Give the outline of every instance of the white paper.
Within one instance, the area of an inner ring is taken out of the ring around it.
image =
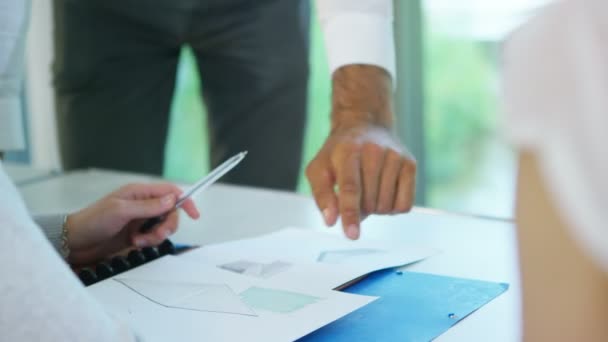
[[[369,241],[352,241],[345,238],[317,231],[294,228],[288,228],[259,237],[205,246],[181,255],[180,258],[188,259],[201,264],[214,266],[225,273],[231,273],[244,278],[261,277],[278,286],[294,289],[306,289],[327,290],[337,288],[357,278],[377,270],[405,265],[422,260],[437,253],[436,249],[421,247],[401,247],[397,249],[381,242]],[[239,266],[248,269],[241,272]]]
[[[257,316],[256,312],[244,302],[239,297],[227,284],[207,283],[182,283],[164,280],[150,279],[114,278],[114,280],[129,288],[135,293],[153,302],[168,308],[227,314]]]
[[[285,288],[278,285],[269,278],[245,275],[221,269],[214,265],[171,256],[166,256],[89,287],[90,293],[100,301],[110,313],[128,322],[143,341],[291,341],[303,336],[373,301],[375,297],[362,296],[327,290],[306,289],[305,285],[298,288]]]

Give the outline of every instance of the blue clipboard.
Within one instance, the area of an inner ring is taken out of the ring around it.
[[[509,285],[505,283],[498,283],[412,272],[404,272],[390,269],[376,272],[342,291],[355,294],[378,296],[377,300],[298,340],[302,342],[345,341],[429,341],[437,337],[464,318],[507,290]]]

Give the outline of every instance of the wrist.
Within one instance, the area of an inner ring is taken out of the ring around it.
[[[392,131],[393,127],[393,120],[385,119],[375,114],[370,113],[350,112],[343,112],[336,115],[339,119],[333,119],[330,131],[330,134],[339,131],[364,131],[375,128],[382,129],[389,131]]]
[[[347,65],[335,71],[332,80],[332,131],[341,127],[369,126],[370,125],[388,128],[392,128],[394,123],[394,113],[392,83],[390,75],[382,68],[370,65]]]
[[[64,228],[67,239],[66,241],[67,245],[66,246],[69,251],[68,257],[66,259],[69,264],[77,266],[80,265],[84,265],[94,260],[90,251],[90,247],[86,247],[82,240],[82,235],[79,231],[81,217],[82,215],[82,211],[77,212],[66,215],[64,223]]]

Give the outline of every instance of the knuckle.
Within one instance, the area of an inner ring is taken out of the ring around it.
[[[343,194],[349,196],[358,195],[360,190],[360,189],[357,183],[353,180],[350,180],[346,181],[341,184],[339,189],[341,194]]]
[[[133,183],[126,185],[127,189],[133,191],[135,191],[141,188],[145,184],[137,182],[139,183]]]
[[[118,200],[113,198],[109,204],[110,210],[116,214],[118,216],[124,216],[128,214],[128,206],[127,206],[125,201]]]
[[[417,171],[417,165],[416,161],[411,160],[407,160],[403,163],[402,168],[404,173],[411,175],[415,175]]]
[[[412,204],[409,202],[405,202],[407,203],[398,203],[395,208],[395,212],[398,213],[406,213],[410,212],[412,208]]]
[[[386,155],[387,160],[392,161],[394,161],[393,162],[401,159],[402,157],[402,155],[393,149],[392,148],[388,148]]]
[[[392,211],[388,208],[388,206],[383,205],[379,205],[376,210],[375,212],[378,214],[382,214],[383,215],[388,214]]]
[[[133,183],[132,183],[125,185],[121,186],[118,190],[118,192],[132,192],[134,190],[135,184]]]
[[[330,180],[330,170],[328,169],[329,165],[325,164],[319,160],[314,160],[305,168],[305,174],[306,176],[313,186],[319,183],[326,182]]]
[[[374,156],[379,156],[384,153],[384,147],[382,147],[374,143],[367,142],[365,143],[364,143],[362,147],[362,151],[367,154]]]
[[[367,213],[373,213],[376,211],[376,207],[375,202],[373,199],[369,199],[364,202],[364,211]]]
[[[329,198],[328,194],[324,191],[316,191],[313,189],[312,195],[317,207],[322,208],[329,202]]]
[[[382,199],[381,199],[378,204],[376,208],[375,212],[379,214],[386,214],[390,213],[392,208],[391,207],[386,200]]]
[[[175,193],[183,191],[176,185],[168,182],[160,182],[162,183],[157,183],[157,187],[163,191],[166,191],[170,193]]]
[[[342,208],[341,213],[343,220],[355,220],[359,219],[360,214],[360,210],[358,208],[354,207],[345,207],[347,208]]]
[[[378,146],[374,145],[376,147],[365,148],[362,150],[362,154],[361,156],[363,168],[369,170],[380,170],[382,162],[384,158],[384,150]]]
[[[305,173],[308,179],[312,179],[317,172],[318,168],[316,159],[314,160],[312,160],[308,165],[305,170]]]
[[[324,203],[328,201],[331,197],[332,195],[329,191],[325,190],[320,190],[316,192],[315,191],[314,195],[317,200]]]
[[[348,155],[350,155],[360,153],[361,148],[360,144],[353,142],[349,141],[347,142],[343,142],[337,145],[336,147],[336,151],[341,154]]]

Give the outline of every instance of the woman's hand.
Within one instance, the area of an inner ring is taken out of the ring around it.
[[[71,264],[80,265],[94,262],[132,246],[141,247],[158,245],[170,235],[176,231],[178,222],[178,212],[173,208],[182,191],[176,185],[166,183],[156,184],[133,184],[127,185],[111,193],[88,207],[68,216],[66,223],[70,253],[68,260]],[[165,220],[158,224],[146,233],[139,233],[141,225],[146,219],[158,216],[166,214]],[[180,206],[192,219],[197,219],[200,215],[192,200],[188,199]]]

